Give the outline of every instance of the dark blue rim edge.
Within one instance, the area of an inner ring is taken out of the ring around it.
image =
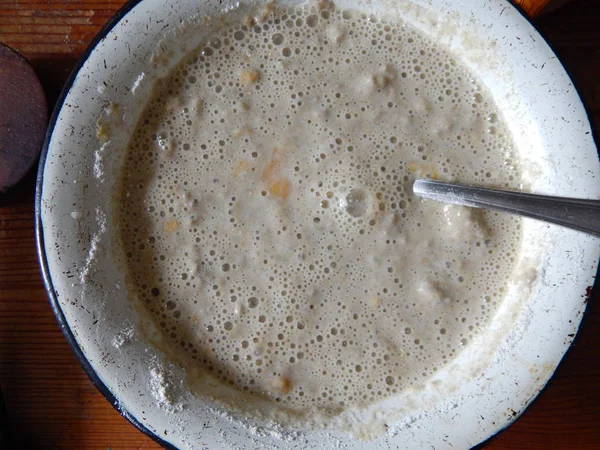
[[[128,410],[119,407],[119,402],[109,389],[101,380],[83,353],[71,331],[58,301],[49,270],[44,243],[41,215],[41,204],[43,180],[43,176],[50,140],[54,131],[58,115],[62,109],[65,100],[80,70],[96,47],[119,22],[130,11],[144,0],[128,0],[108,21],[90,43],[72,70],[57,100],[47,128],[41,153],[36,180],[35,205],[35,231],[36,243],[43,280],[50,304],[63,334],[81,366],[97,389],[121,415],[138,429],[163,447],[169,449],[177,450],[177,448],[164,440],[137,420]],[[586,302],[582,317],[575,335],[557,365],[554,371],[546,383],[534,396],[525,407],[521,410],[504,425],[482,442],[472,447],[472,450],[482,449],[517,421],[551,384],[554,379],[557,370],[580,337],[580,331],[588,316],[588,302]],[[589,113],[589,107],[574,82],[570,72],[561,62],[561,65],[565,71],[582,104],[589,123],[593,141],[599,151],[598,133]],[[530,24],[549,47],[560,62],[555,50],[529,16],[519,7],[507,2],[506,8],[515,8],[526,21]],[[590,295],[585,294],[585,298],[593,298],[598,291],[598,284],[595,280]],[[597,266],[596,281],[600,267]]]
[[[108,21],[93,39],[75,65],[63,87],[57,100],[47,128],[41,153],[36,180],[35,205],[35,233],[38,256],[45,288],[49,298],[50,305],[55,315],[62,332],[80,364],[94,385],[98,390],[122,416],[142,432],[163,447],[168,449],[177,450],[177,447],[162,439],[155,433],[146,427],[127,410],[121,407],[117,399],[99,377],[83,353],[69,327],[60,305],[54,288],[45,250],[41,213],[42,205],[41,206],[44,170],[50,142],[58,117],[67,96],[80,70],[96,47],[120,21],[130,11],[143,0],[128,0]]]

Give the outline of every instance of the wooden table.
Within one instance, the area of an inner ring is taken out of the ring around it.
[[[93,449],[160,448],[121,417],[93,386],[78,364],[57,325],[47,299],[40,275],[35,248],[33,211],[34,173],[9,192],[0,195],[0,385],[5,397],[15,448],[64,448]],[[599,295],[597,290],[590,300],[582,331],[549,386],[514,425],[487,444],[488,449],[600,449],[600,314]],[[121,5],[123,1],[89,0],[0,0],[0,41],[18,50],[31,61],[44,85],[50,105],[54,104],[63,83],[78,57],[98,30]],[[551,44],[571,74],[589,108],[592,121],[600,130],[600,2],[581,0],[572,3],[563,9],[537,19],[536,24]]]

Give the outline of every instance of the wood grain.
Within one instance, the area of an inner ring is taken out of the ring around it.
[[[513,2],[525,11],[530,17],[534,17],[538,16],[551,0],[513,0]]]
[[[51,312],[39,273],[34,239],[33,216],[34,173],[0,198],[0,383],[5,399],[15,448],[140,449],[160,448],[121,417],[93,386],[77,362],[61,333]],[[583,330],[549,386],[517,422],[486,445],[488,449],[600,449],[600,310],[598,291],[590,299]],[[99,29],[121,5],[121,1],[0,0],[0,40],[23,53],[32,63],[42,81],[50,106],[54,103],[61,87],[76,59]],[[582,0],[571,3],[561,10],[538,18],[536,24],[549,41],[571,74],[589,108],[595,127],[600,123],[600,2]]]

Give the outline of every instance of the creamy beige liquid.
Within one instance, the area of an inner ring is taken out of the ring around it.
[[[282,407],[300,411],[316,407],[331,411],[373,403],[421,382],[455,357],[492,319],[512,271],[520,243],[519,218],[421,200],[411,194],[413,179],[424,177],[511,188],[519,187],[520,174],[509,133],[489,94],[456,58],[409,26],[334,8],[313,6],[302,9],[268,8],[219,30],[163,79],[159,80],[131,140],[117,197],[121,238],[132,288],[168,342],[180,349],[176,359],[186,367],[202,368],[232,386],[278,402]]]

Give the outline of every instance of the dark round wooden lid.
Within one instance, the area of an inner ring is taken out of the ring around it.
[[[0,44],[0,192],[15,184],[26,174],[38,157],[43,142],[47,120],[47,107],[44,93],[38,78],[33,69],[21,55],[7,46]]]

